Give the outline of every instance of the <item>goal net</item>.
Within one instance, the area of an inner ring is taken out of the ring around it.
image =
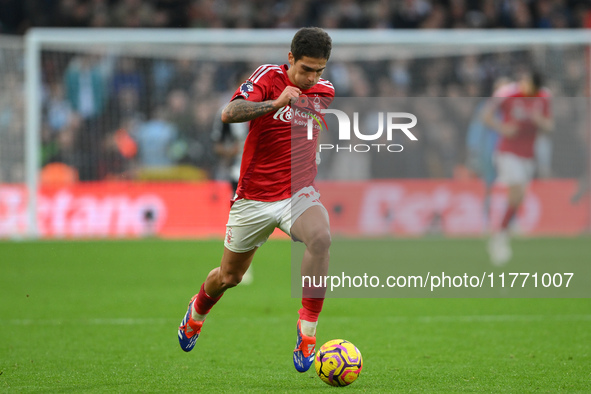
[[[15,235],[24,232],[23,222],[25,218],[22,208],[25,201],[22,187],[16,189],[13,185],[22,185],[25,180],[25,158],[24,137],[25,133],[24,110],[24,44],[22,39],[5,36],[0,36],[0,237]]]
[[[55,198],[50,206],[38,193],[41,186],[50,188],[50,194],[59,186],[75,184],[120,183],[130,189],[143,182],[191,183],[208,180],[227,180],[231,176],[232,156],[221,151],[233,143],[231,139],[216,139],[217,113],[239,85],[262,63],[285,64],[293,30],[153,30],[33,29],[26,35],[26,55],[23,42],[0,40],[0,83],[2,88],[0,126],[0,192],[9,184],[27,184],[26,220],[19,216],[20,227],[1,227],[0,237],[10,236],[15,231],[33,236],[49,234],[38,217],[61,209]],[[370,31],[329,31],[333,39],[332,55],[324,76],[333,83],[338,97],[394,97],[398,98],[443,97],[477,98],[490,96],[496,81],[503,76],[515,81],[523,70],[536,69],[542,73],[553,97],[570,97],[579,109],[578,119],[586,119],[590,83],[589,52],[591,34],[583,31],[537,31],[522,30],[500,31]],[[444,133],[435,132],[422,142],[417,155],[421,167],[405,166],[396,170],[395,178],[432,179],[452,179],[470,175],[467,141],[468,123]],[[537,178],[584,180],[588,178],[589,128],[587,122],[579,121],[575,126],[559,130],[541,144]],[[0,220],[7,222],[7,200],[0,202]],[[54,229],[64,219],[54,215],[50,220]],[[23,108],[23,81],[26,85],[26,119]],[[319,179],[329,178],[326,167],[320,169]],[[151,209],[145,209],[141,215],[149,221]],[[102,235],[88,230],[85,235]],[[107,217],[114,211],[102,210]],[[69,235],[58,231],[53,235]]]

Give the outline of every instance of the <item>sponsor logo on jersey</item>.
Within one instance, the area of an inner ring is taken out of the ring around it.
[[[317,115],[305,111],[299,108],[292,109],[290,105],[287,105],[277,110],[273,117],[275,119],[279,120],[290,123],[295,116],[296,119],[300,118],[305,119],[314,119],[317,123],[321,125]],[[304,125],[307,123],[303,123]]]
[[[276,113],[274,114],[273,118],[276,119],[280,120],[284,122],[291,122],[293,115],[292,108],[288,105],[278,109]]]

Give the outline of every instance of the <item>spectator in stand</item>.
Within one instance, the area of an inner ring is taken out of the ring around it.
[[[135,175],[134,168],[134,159],[137,153],[137,146],[135,142],[130,136],[128,130],[126,129],[127,125],[123,124],[121,128],[112,133],[108,133],[105,137],[102,146],[100,172],[100,178],[107,180],[125,180],[134,179]]]
[[[129,57],[122,57],[119,60],[110,82],[111,95],[109,105],[110,115],[108,121],[105,121],[110,129],[121,129],[123,122],[131,121],[133,123],[138,123],[145,120],[144,110],[147,106],[148,97],[146,97],[146,89],[144,77],[140,72],[137,66],[137,60]]]
[[[449,21],[450,27],[455,28],[467,28],[467,13],[466,0],[450,0],[449,5]]]
[[[168,119],[175,127],[178,132],[178,136],[171,149],[171,153],[174,160],[179,164],[195,167],[199,167],[205,171],[210,171],[215,161],[215,156],[213,152],[213,145],[209,135],[211,128],[212,113],[211,114],[207,103],[200,103],[195,104],[191,103],[189,95],[183,90],[174,90],[168,95],[167,106]]]
[[[66,90],[66,96],[72,107],[84,120],[92,119],[97,117],[101,114],[107,99],[108,95],[105,82],[107,77],[93,55],[87,55],[75,56],[68,66],[64,78],[64,82]]]
[[[154,5],[156,12],[154,24],[157,27],[182,28],[189,26],[189,13],[188,11],[192,2],[191,0],[155,0]]]
[[[0,34],[20,34],[24,33],[26,26],[26,9],[23,0],[2,0],[0,3]]]
[[[87,54],[73,58],[66,70],[64,80],[66,96],[71,106],[83,121],[80,133],[78,133],[76,143],[81,156],[85,158],[79,169],[80,180],[95,180],[99,177],[98,172],[99,152],[104,129],[101,125],[101,118],[108,96],[107,86],[106,82],[110,74],[110,67],[112,60],[108,58],[97,59],[94,55]]]
[[[112,76],[111,83],[112,94],[116,96],[119,94],[122,89],[130,89],[134,91],[139,98],[145,93],[145,83],[142,76],[137,67],[136,60],[130,57],[123,57],[120,58],[116,69]]]
[[[112,14],[114,19],[114,23],[118,26],[131,27],[149,27],[153,25],[155,11],[151,1],[133,0],[122,0],[115,3],[112,7]]]
[[[64,86],[60,83],[53,83],[49,89],[49,96],[46,103],[47,119],[48,125],[52,134],[58,134],[70,125],[75,115],[70,102],[65,97]]]
[[[56,25],[70,27],[87,27],[91,20],[90,9],[89,5],[85,2],[74,0],[61,0],[58,7],[56,22]]]
[[[436,4],[432,9],[432,11],[424,18],[419,27],[422,29],[439,29],[446,28],[448,23],[446,11],[442,5]]]
[[[423,21],[428,17],[432,10],[432,6],[430,2],[425,0],[404,0],[396,3],[392,24],[394,28],[418,28]]]
[[[213,118],[216,113],[215,103],[204,100],[199,100],[192,103],[193,125],[193,132],[188,141],[188,148],[186,162],[203,170],[211,177],[213,173],[217,158],[214,151],[213,141],[211,138],[211,131],[213,123]]]
[[[180,90],[188,94],[191,88],[193,82],[196,78],[197,74],[195,63],[189,56],[185,57],[182,57],[177,60],[175,66],[174,73],[169,81],[168,92]]]
[[[42,156],[43,164],[56,162],[63,163],[76,169],[84,167],[86,159],[83,153],[76,144],[79,138],[81,122],[78,116],[74,114],[71,119],[57,134],[51,132],[47,124],[42,129],[43,147]]]
[[[173,90],[168,94],[167,107],[168,119],[176,128],[179,134],[179,139],[185,143],[185,146],[194,132],[194,125],[193,116],[191,113],[189,105],[190,103],[189,97],[184,90]],[[185,156],[187,147],[185,147],[182,152],[179,152],[179,160]]]
[[[153,167],[164,168],[174,166],[176,162],[170,153],[174,143],[178,137],[178,131],[173,123],[167,120],[168,116],[166,108],[160,106],[155,110],[152,118],[138,127],[132,134],[138,146],[138,163],[140,167]]]
[[[248,2],[229,0],[223,2],[212,0],[46,0],[42,2],[31,0],[1,0],[0,32],[12,34],[23,34],[28,26],[82,27],[181,27],[220,28],[294,28],[302,26],[317,25],[326,28],[530,28],[578,28],[591,26],[591,6],[587,0],[479,0],[406,0],[394,1],[372,0],[326,0],[321,2],[294,0],[277,1],[263,0]]]
[[[43,144],[42,157],[42,163],[45,164],[51,162],[61,162],[71,166],[78,167],[81,163],[81,157],[76,151],[74,143],[79,136],[81,123],[78,114],[74,112],[69,101],[65,99],[65,95],[63,85],[59,83],[52,83],[49,89],[49,96],[45,104],[46,122],[43,126],[42,131]]]

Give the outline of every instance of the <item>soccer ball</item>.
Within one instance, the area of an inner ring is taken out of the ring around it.
[[[315,358],[315,369],[321,380],[330,385],[335,386],[347,386],[357,379],[362,368],[363,362],[362,356],[358,349],[350,342],[340,339],[335,339],[324,343],[317,352]]]

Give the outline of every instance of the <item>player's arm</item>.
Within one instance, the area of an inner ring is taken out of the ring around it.
[[[554,122],[553,118],[550,113],[549,109],[546,107],[540,111],[535,113],[532,118],[533,121],[536,125],[540,133],[547,133],[551,132],[554,128]],[[546,103],[544,104],[547,106],[550,104]]]
[[[540,115],[533,118],[538,128],[538,131],[542,133],[547,133],[551,132],[554,128],[554,123],[553,118],[549,116]]]
[[[292,86],[287,86],[278,98],[274,100],[268,100],[260,102],[249,101],[244,99],[235,99],[226,106],[222,112],[221,118],[224,123],[237,123],[249,121],[290,104],[292,98],[297,98],[301,93],[300,89]]]
[[[505,122],[501,121],[497,115],[501,102],[499,98],[493,98],[486,104],[482,114],[482,120],[485,125],[490,128],[494,130],[503,136],[510,137],[514,135],[517,131],[516,125],[510,122]]]

